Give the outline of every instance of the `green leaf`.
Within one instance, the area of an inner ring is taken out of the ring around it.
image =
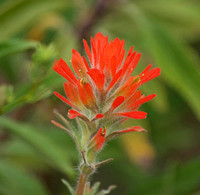
[[[31,145],[41,154],[41,158],[45,158],[44,159],[48,164],[54,168],[56,168],[66,174],[73,176],[74,172],[71,164],[67,154],[65,150],[56,144],[48,135],[43,133],[37,129],[30,125],[24,124],[19,123],[5,117],[0,117],[0,126],[1,126],[12,133],[16,134],[18,136],[26,141]]]
[[[19,195],[44,195],[48,195],[47,191],[43,185],[32,175],[28,175],[25,171],[19,168],[15,165],[7,161],[1,160],[0,165],[0,184],[1,182],[0,192],[5,195],[12,195],[10,194]]]
[[[35,49],[37,47],[38,43],[33,41],[19,40],[14,39],[12,40],[13,39],[9,40],[0,41],[0,58],[5,57],[5,56],[10,55],[15,53],[24,51],[30,49]]]
[[[107,190],[101,190],[101,191],[96,194],[98,195],[104,195],[108,194],[117,187],[114,185],[110,185],[112,186],[109,186]]]
[[[69,191],[71,195],[75,195],[75,192],[72,186],[64,179],[60,180],[62,181],[65,186],[66,186]]]
[[[92,187],[91,190],[91,194],[89,195],[95,195],[97,192],[99,188],[100,184],[100,182],[96,182]]]

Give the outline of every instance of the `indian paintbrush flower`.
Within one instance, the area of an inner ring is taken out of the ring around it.
[[[154,98],[156,94],[152,94],[147,96],[143,95],[139,88],[143,84],[160,75],[160,68],[152,68],[152,65],[148,65],[139,75],[134,75],[134,71],[140,59],[141,55],[131,47],[126,56],[124,46],[126,41],[117,38],[113,41],[108,42],[108,37],[101,34],[102,33],[97,33],[93,39],[91,36],[91,50],[90,48],[84,39],[83,42],[88,60],[83,56],[80,55],[76,50],[72,49],[72,57],[71,61],[73,69],[72,71],[63,59],[57,60],[53,66],[54,70],[66,79],[64,85],[65,97],[55,91],[55,95],[72,108],[68,112],[68,118],[72,119],[76,118],[79,125],[79,136],[71,130],[69,130],[72,137],[76,139],[77,146],[83,158],[82,166],[87,165],[86,167],[92,167],[90,174],[97,164],[96,160],[96,156],[106,142],[115,137],[122,134],[135,131],[145,131],[142,127],[138,126],[125,129],[120,128],[123,123],[130,118],[137,119],[146,119],[147,113],[139,110],[140,106]],[[77,194],[83,194],[84,186],[82,186],[82,190],[77,189]],[[87,180],[88,173],[81,171],[81,174],[86,176]],[[79,180],[78,188],[81,188]],[[55,121],[54,124],[60,127]]]

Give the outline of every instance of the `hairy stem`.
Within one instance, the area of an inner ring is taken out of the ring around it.
[[[79,179],[78,185],[77,188],[76,195],[83,195],[85,186],[88,176],[88,174],[85,174],[81,173]]]

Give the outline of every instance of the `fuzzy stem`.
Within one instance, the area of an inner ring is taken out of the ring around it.
[[[88,176],[88,174],[85,174],[81,173],[79,179],[78,185],[77,188],[76,195],[83,195],[85,186]]]

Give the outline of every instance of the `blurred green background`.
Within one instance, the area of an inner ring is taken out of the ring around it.
[[[200,58],[200,0],[192,0],[74,0],[0,0],[0,7],[0,144],[0,195],[60,195],[69,194],[68,190],[61,182],[61,178],[65,178],[72,186],[76,186],[78,158],[74,143],[66,133],[50,124],[50,120],[55,118],[53,111],[54,107],[61,113],[66,116],[68,107],[51,94],[55,90],[63,93],[63,79],[51,69],[54,60],[61,57],[70,65],[71,52],[72,48],[78,49],[83,56],[82,37],[88,39],[100,31],[111,39],[118,37],[125,40],[126,49],[133,45],[136,50],[142,53],[142,57],[135,74],[142,70],[150,63],[161,68],[161,76],[146,84],[141,88],[145,94],[157,93],[157,98],[141,107],[148,112],[148,119],[136,121],[131,119],[129,123],[138,124],[148,129],[148,133],[135,133],[126,135],[111,142],[105,147],[100,156],[100,160],[113,157],[114,161],[101,167],[92,178],[90,182],[101,181],[101,188],[105,188],[111,184],[115,184],[119,187],[110,194],[120,195],[200,195]]]

